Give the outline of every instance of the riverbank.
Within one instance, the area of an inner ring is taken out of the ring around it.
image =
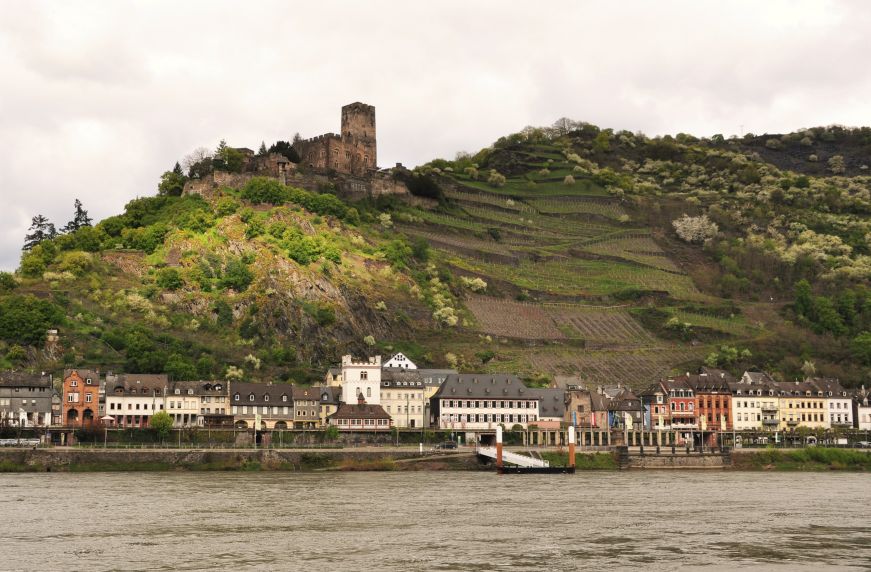
[[[484,464],[471,449],[421,454],[417,448],[388,448],[368,447],[352,449],[246,449],[224,450],[194,449],[139,449],[61,448],[39,449],[0,449],[0,472],[63,472],[210,471],[463,471],[492,470],[492,466]],[[680,455],[668,462],[670,455],[646,456],[644,463],[635,463],[627,467],[633,470],[667,469],[674,470],[705,468],[748,471],[871,471],[871,452],[845,449],[807,448],[787,450],[775,449],[733,451],[730,465],[712,466],[711,459],[720,460],[719,456]],[[575,461],[577,471],[615,471],[621,469],[617,452],[576,453]],[[554,466],[567,465],[568,457],[565,451],[540,451],[540,456]]]

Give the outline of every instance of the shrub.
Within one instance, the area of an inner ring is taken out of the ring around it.
[[[475,292],[480,292],[486,290],[488,285],[484,280],[478,277],[472,278],[467,277],[463,276],[460,280],[463,286]]]
[[[45,338],[47,329],[56,327],[62,323],[64,313],[60,307],[47,300],[39,299],[31,295],[20,296],[12,295],[0,301],[0,338],[8,342],[24,345],[34,345],[42,343]]]
[[[163,268],[158,271],[156,281],[157,285],[167,290],[176,290],[184,285],[184,282],[178,270],[174,268]]]
[[[498,188],[504,186],[506,182],[506,177],[495,170],[491,170],[487,181],[490,185]]]
[[[716,236],[719,231],[718,225],[712,221],[705,215],[693,217],[684,214],[681,218],[673,221],[672,224],[678,236],[687,243],[702,243]]]
[[[846,165],[843,156],[839,155],[836,155],[831,157],[828,161],[828,166],[830,170],[833,174],[844,174],[846,171]]]
[[[563,181],[563,185],[570,186],[575,184],[575,180],[573,176],[571,175],[566,175]]]
[[[366,345],[371,347],[375,345],[376,343],[374,336],[370,335],[366,335],[363,340]]]
[[[216,202],[215,211],[219,216],[228,216],[236,212],[241,205],[235,198],[227,196],[229,197],[223,197]]]
[[[17,287],[17,283],[14,277],[11,273],[7,272],[0,272],[0,292],[8,292],[13,290]]]
[[[770,139],[766,140],[765,145],[768,149],[779,150],[783,149],[783,144],[780,140],[775,138]]]
[[[253,275],[244,262],[240,259],[232,259],[227,262],[222,279],[220,283],[223,288],[230,288],[238,292],[242,292],[246,290],[253,280]]]

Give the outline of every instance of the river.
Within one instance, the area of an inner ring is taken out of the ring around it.
[[[346,570],[360,572],[371,570],[648,570],[753,568],[771,570],[870,569],[871,560],[871,476],[854,473],[650,472],[505,476],[474,472],[330,473],[164,473],[0,474],[0,570]]]

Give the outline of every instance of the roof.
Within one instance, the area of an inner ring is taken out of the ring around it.
[[[65,369],[64,371],[63,378],[66,379],[71,376],[73,372],[77,372],[78,376],[84,379],[90,378],[95,381],[100,379],[100,374],[98,370],[72,368],[70,369]]]
[[[834,378],[812,378],[808,380],[812,385],[816,386],[819,390],[823,391],[825,396],[830,397],[848,398],[847,391],[843,388],[838,379]]]
[[[319,386],[317,388],[319,392],[319,399],[321,403],[324,403],[338,405],[341,394],[341,388],[336,386]]]
[[[340,405],[335,413],[329,416],[329,419],[384,419],[388,420],[392,417],[379,405],[369,404],[365,403],[361,404],[352,404],[344,403]]]
[[[238,403],[246,405],[277,405],[283,403],[291,403],[293,399],[293,385],[287,384],[256,383],[246,382],[231,382],[230,389],[231,403],[236,403],[235,394],[239,395]],[[287,401],[282,399],[283,395],[287,397]],[[253,393],[254,399],[248,399]]]
[[[36,374],[20,371],[7,370],[5,371],[0,371],[0,386],[11,387],[52,387],[52,380],[51,376],[44,374]]]
[[[452,374],[448,375],[433,398],[477,398],[490,399],[494,398],[509,399],[540,399],[537,395],[530,394],[529,390],[518,377],[512,374]]]
[[[163,395],[165,389],[168,389],[168,376],[164,374],[122,374],[115,376],[107,376],[107,385],[106,389],[107,393],[118,394],[135,394],[144,393],[150,395],[158,394]]]
[[[320,388],[314,387],[292,386],[292,390],[291,394],[294,401],[298,400],[303,401],[319,401],[321,398],[321,393]]]
[[[167,394],[175,394],[176,388],[183,394],[187,394],[187,390],[193,390],[195,395],[220,396],[224,396],[229,395],[229,383],[222,381],[176,381],[169,384]]]
[[[566,410],[565,395],[565,390],[560,388],[529,388],[527,392],[531,395],[535,395],[540,399],[539,408],[539,418],[550,418],[554,417],[562,419],[565,415]]]

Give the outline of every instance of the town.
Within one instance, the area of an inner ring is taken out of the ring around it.
[[[329,431],[345,443],[385,443],[402,434],[414,434],[412,441],[444,438],[460,444],[492,444],[498,427],[517,436],[516,444],[528,446],[565,446],[569,427],[574,427],[580,446],[675,446],[700,449],[747,444],[848,444],[848,433],[859,446],[868,446],[861,433],[871,430],[871,392],[864,388],[849,392],[834,378],[808,378],[802,381],[776,381],[764,372],[747,371],[738,379],[723,370],[706,368],[661,380],[640,391],[621,384],[589,387],[579,378],[557,378],[557,387],[529,388],[516,374],[460,373],[452,369],[422,369],[400,352],[383,362],[381,355],[358,359],[346,354],[337,366],[328,369],[321,383],[310,386],[281,383],[254,383],[234,380],[176,381],[163,374],[104,373],[97,369],[66,369],[60,381],[51,375],[11,371],[0,372],[0,428],[11,445],[24,433],[46,445],[71,445],[101,436],[104,446],[112,433],[114,443],[133,431],[151,429],[154,416],[163,412],[171,418],[173,430],[232,430],[233,445],[280,446],[272,435],[295,431],[303,436]]]

